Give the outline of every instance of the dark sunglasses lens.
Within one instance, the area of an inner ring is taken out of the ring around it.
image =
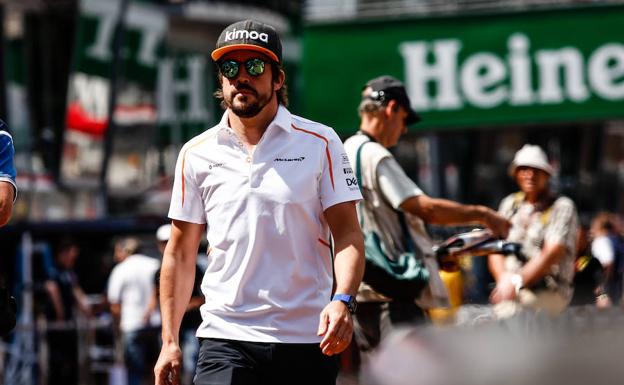
[[[264,71],[265,67],[265,63],[263,60],[259,59],[255,58],[257,59],[251,59],[245,62],[245,66],[247,71],[249,75],[253,76],[257,76],[261,75]]]
[[[230,79],[235,77],[238,73],[239,69],[239,65],[240,64],[235,61],[229,60],[222,62],[220,66],[221,72],[226,78]]]

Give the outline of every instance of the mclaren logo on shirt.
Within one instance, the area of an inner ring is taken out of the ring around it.
[[[274,161],[277,162],[304,162],[302,161],[306,158],[304,157],[296,157],[292,158],[275,158]]]

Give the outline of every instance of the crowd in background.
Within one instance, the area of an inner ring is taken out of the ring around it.
[[[101,376],[100,383],[108,383],[105,378],[116,375],[125,377],[128,385],[149,383],[159,347],[159,322],[157,302],[157,284],[160,256],[150,250],[149,239],[143,242],[143,247],[150,255],[143,255],[139,237],[119,237],[112,242],[110,257],[116,264],[109,273],[107,289],[102,295],[104,302],[90,303],[89,299],[94,293],[85,294],[80,285],[80,277],[73,271],[78,258],[86,258],[75,240],[65,237],[52,247],[55,251],[52,256],[38,255],[38,270],[44,270],[35,283],[38,315],[46,320],[45,335],[40,336],[46,340],[48,362],[43,370],[49,384],[78,384],[80,373],[88,377],[94,375],[89,373],[90,361],[102,359],[92,355],[80,362],[78,319],[89,320],[93,326],[97,320],[110,319],[114,322],[104,323],[109,330],[91,330],[98,338],[89,338],[90,344],[117,347],[117,354],[109,362],[111,369],[107,375]],[[582,214],[580,218],[575,269],[573,306],[595,306],[599,308],[618,306],[622,303],[622,281],[624,261],[624,236],[621,218],[613,213],[601,212],[592,216]],[[199,261],[195,278],[194,293],[181,332],[185,354],[184,377],[185,384],[191,384],[198,346],[193,334],[200,321],[198,308],[203,301],[200,291],[203,257]],[[482,258],[478,257],[468,264],[462,264],[464,305],[472,303],[473,298],[468,295],[474,288],[485,283],[476,281],[472,269]],[[169,229],[168,225],[159,229],[154,242],[162,253]],[[342,365],[347,367],[350,363],[346,357]]]

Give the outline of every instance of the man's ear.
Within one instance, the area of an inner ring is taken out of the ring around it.
[[[384,114],[385,112],[386,117],[390,117],[395,110],[396,112],[397,107],[397,103],[396,100],[389,100],[387,104],[384,109]]]
[[[279,74],[276,80],[274,81],[275,91],[277,91],[281,89],[285,81],[285,72],[281,69],[279,69]]]

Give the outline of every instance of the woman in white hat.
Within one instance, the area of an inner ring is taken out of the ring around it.
[[[509,173],[521,190],[502,199],[498,212],[510,219],[512,226],[507,241],[521,243],[525,261],[521,257],[496,254],[490,255],[488,261],[490,270],[496,281],[496,286],[491,295],[490,300],[499,310],[512,314],[523,308],[542,309],[555,314],[563,311],[571,299],[578,220],[575,206],[571,199],[553,194],[549,188],[549,181],[554,172],[544,152],[539,146],[526,144],[517,152],[509,168]]]

